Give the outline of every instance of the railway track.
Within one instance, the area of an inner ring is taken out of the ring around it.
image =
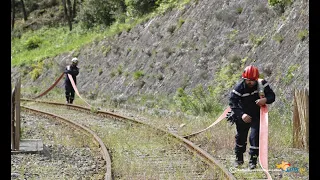
[[[71,126],[67,126],[63,121],[41,113],[40,115],[36,112],[24,109],[21,110],[21,138],[25,140],[37,139],[41,140],[43,147],[42,151],[27,151],[24,153],[20,153],[16,151],[11,151],[11,179],[91,179],[98,179],[102,180],[106,175],[106,162],[104,159],[98,144],[92,140],[92,136],[82,131]]]
[[[109,112],[95,110],[80,106],[51,102],[26,99],[22,99],[23,108],[32,108],[38,111],[53,112],[57,115],[67,119],[71,119],[79,124],[84,128],[86,128],[97,134],[97,137],[101,137],[101,141],[108,147],[111,155],[112,163],[112,179],[119,179],[176,179],[235,179],[235,177],[218,161],[209,154],[188,140],[174,133],[166,131],[143,122]]]

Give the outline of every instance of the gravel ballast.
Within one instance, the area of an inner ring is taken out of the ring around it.
[[[21,139],[41,139],[44,146],[43,151],[38,153],[28,153],[11,154],[11,179],[44,179],[48,180],[53,179],[104,179],[105,167],[104,161],[96,145],[92,142],[92,139],[78,131],[67,126],[64,126],[59,122],[46,118],[34,115],[34,114],[21,111]]]

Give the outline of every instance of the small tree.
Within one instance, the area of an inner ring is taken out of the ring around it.
[[[131,16],[140,16],[150,12],[156,8],[157,6],[157,0],[125,0],[125,3],[127,7],[127,11],[130,15]]]
[[[108,0],[87,0],[85,1],[84,1],[76,18],[79,20],[83,27],[87,28],[91,28],[92,27],[96,24],[102,24],[106,26],[109,26],[115,20],[113,16],[114,13],[117,8],[115,5],[114,1]]]

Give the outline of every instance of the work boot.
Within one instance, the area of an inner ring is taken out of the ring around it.
[[[235,167],[237,168],[243,164],[244,163],[243,158],[243,153],[238,153],[236,154]]]
[[[249,165],[250,170],[251,169],[255,169],[256,168],[257,160],[257,155],[252,155],[250,156]]]
[[[73,104],[73,100],[75,99],[70,98],[69,103],[72,104]]]

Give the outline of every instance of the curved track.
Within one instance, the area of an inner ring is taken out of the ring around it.
[[[26,99],[20,99],[23,101],[41,103],[46,104],[52,106],[67,107],[68,109],[72,109],[78,111],[82,111],[86,113],[90,113],[94,112],[95,114],[96,115],[114,119],[124,121],[127,123],[130,122],[130,123],[139,124],[143,126],[146,126],[153,129],[153,130],[162,134],[166,134],[175,139],[191,152],[199,157],[201,157],[202,161],[206,163],[205,164],[213,169],[215,174],[214,177],[218,177],[224,179],[235,179],[235,177],[218,161],[209,154],[194,144],[190,141],[174,133],[165,131],[165,130],[160,129],[153,126],[140,121],[131,119],[123,116],[108,112],[98,110],[94,110],[84,107],[75,105],[65,104],[53,102],[41,101]],[[85,128],[87,127],[82,126]]]
[[[100,151],[105,161],[106,165],[106,167],[105,180],[110,180],[112,179],[111,169],[111,161],[110,156],[105,145],[104,144],[101,139],[98,135],[88,128],[80,124],[62,117],[54,114],[42,111],[28,107],[24,106],[21,106],[24,110],[29,111],[34,113],[48,116],[53,119],[60,121],[69,125],[83,132],[88,135],[93,137],[93,139],[100,149]]]

